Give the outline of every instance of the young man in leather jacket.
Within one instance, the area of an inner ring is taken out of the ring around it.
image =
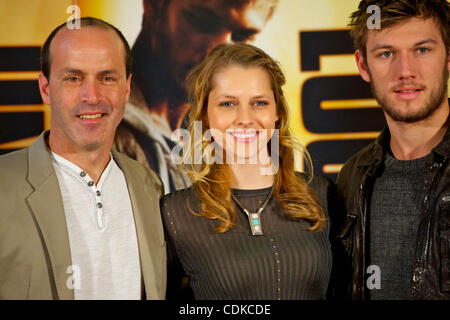
[[[348,297],[354,299],[450,299],[450,146],[448,84],[450,65],[449,37],[450,33],[450,4],[445,0],[363,0],[351,17],[351,31],[356,47],[355,57],[359,71],[363,79],[371,84],[373,94],[385,114],[387,125],[377,139],[346,162],[337,179],[338,194],[345,214],[338,237],[346,252],[343,261],[351,271],[337,276],[342,283],[345,278]],[[380,26],[372,29],[373,23],[379,9]]]

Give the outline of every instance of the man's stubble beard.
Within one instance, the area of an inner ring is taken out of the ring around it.
[[[438,109],[445,97],[448,89],[448,84],[449,72],[447,68],[447,63],[445,63],[443,69],[441,81],[439,86],[435,92],[431,92],[428,98],[426,99],[424,107],[420,109],[420,110],[413,114],[403,114],[397,110],[396,110],[395,106],[390,105],[388,101],[387,94],[383,95],[378,93],[376,84],[374,83],[372,75],[369,68],[369,74],[372,80],[370,84],[372,93],[375,98],[380,105],[383,111],[391,118],[395,121],[408,123],[412,123],[420,121],[428,118]]]

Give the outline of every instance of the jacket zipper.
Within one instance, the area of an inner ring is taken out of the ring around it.
[[[366,192],[364,187],[365,187],[367,179],[369,174],[367,169],[362,178],[360,186],[359,199],[359,204],[361,211],[361,247],[362,253],[361,251],[362,259],[362,278],[361,276],[362,285],[360,286],[362,289],[362,299],[365,300],[365,296],[366,292],[365,288],[366,284],[365,277],[366,273],[366,219],[367,209],[366,207],[367,201],[364,201],[364,197]]]

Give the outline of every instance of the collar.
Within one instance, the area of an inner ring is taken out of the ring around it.
[[[375,140],[375,141],[366,148],[368,148],[367,152],[362,153],[357,166],[360,167],[369,166],[381,163],[382,160],[387,152],[390,139],[390,133],[387,124],[383,129],[380,134]]]
[[[57,166],[66,172],[70,174],[76,178],[85,185],[86,182],[89,187],[93,187],[92,182],[93,184],[93,179],[81,168],[72,162],[57,154],[52,151],[50,151],[52,162]],[[117,166],[110,151],[110,160],[105,168],[101,174],[98,182],[95,188],[101,190],[103,185],[109,176],[113,166]]]
[[[442,140],[432,151],[446,158],[450,158],[450,124],[447,128],[447,130]],[[449,118],[446,123],[450,122],[450,115]]]
[[[387,124],[375,140],[373,144],[369,145],[369,150],[361,155],[358,165],[360,167],[375,165],[379,165],[386,154],[389,148],[390,138],[390,133]],[[432,148],[432,153],[438,154],[442,157],[446,158],[450,158],[450,126],[449,126],[443,138],[439,144],[433,149]]]

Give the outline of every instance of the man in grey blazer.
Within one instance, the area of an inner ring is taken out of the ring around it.
[[[80,28],[71,29],[64,24],[55,29],[44,45],[42,51],[42,72],[39,76],[39,87],[43,101],[51,106],[51,131],[45,131],[30,147],[0,156],[0,299],[164,299],[166,283],[166,250],[158,200],[164,193],[161,181],[155,173],[133,160],[111,149],[117,125],[121,121],[130,92],[130,49],[122,34],[114,27],[96,18],[81,18]]]

